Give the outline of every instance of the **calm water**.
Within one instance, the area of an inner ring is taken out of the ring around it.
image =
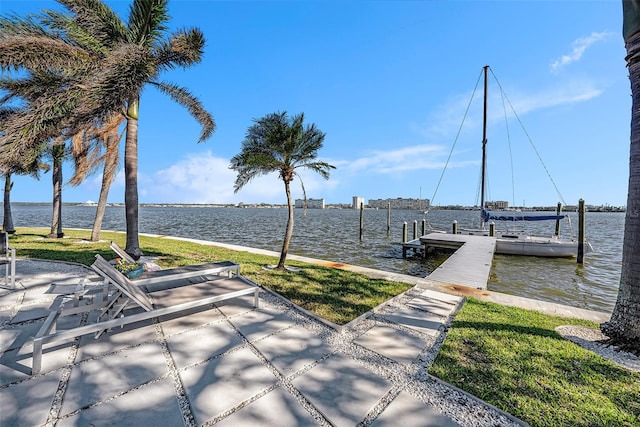
[[[583,266],[570,259],[548,259],[495,255],[489,286],[491,290],[597,310],[611,312],[615,303],[620,276],[624,219],[624,213],[587,213],[587,237],[596,251],[587,255]],[[305,217],[300,209],[295,211],[295,224],[290,253],[300,255],[424,277],[446,259],[447,252],[438,253],[426,260],[416,259],[402,259],[401,241],[403,221],[409,223],[409,238],[412,237],[413,222],[417,220],[420,229],[424,216],[421,212],[400,210],[391,212],[391,232],[387,235],[387,210],[365,210],[364,215],[364,240],[359,240],[359,211],[334,209],[308,210]],[[280,251],[287,216],[286,209],[222,208],[194,207],[141,207],[139,214],[140,232],[169,235],[235,244]],[[51,227],[51,206],[13,205],[13,219],[16,227],[26,226]],[[426,219],[435,228],[449,230],[454,219],[462,226],[476,226],[478,213],[471,211],[431,211]],[[83,206],[64,206],[63,211],[63,228],[91,228],[96,208]],[[124,207],[108,207],[103,224],[103,230],[125,230]],[[542,235],[553,234],[554,222],[526,224],[527,231]],[[577,214],[569,214],[573,225],[572,235],[577,233]],[[563,233],[570,233],[568,222],[563,224]]]

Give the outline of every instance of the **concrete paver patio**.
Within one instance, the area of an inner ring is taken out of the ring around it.
[[[416,287],[339,332],[264,289],[260,294],[260,308],[253,308],[251,296],[228,300],[213,309],[145,325],[114,330],[95,340],[92,334],[45,350],[41,375],[31,375],[31,339],[41,325],[56,295],[51,284],[72,285],[82,278],[98,281],[97,275],[84,266],[44,261],[18,260],[17,290],[0,290],[0,426],[72,425],[167,426],[181,425],[262,426],[388,426],[523,425],[518,420],[426,374],[444,335],[448,323],[461,298]],[[66,320],[71,325],[86,321],[77,315]]]

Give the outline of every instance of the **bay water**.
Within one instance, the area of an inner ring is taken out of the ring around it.
[[[364,210],[363,240],[360,240],[360,211],[345,209],[308,209],[305,215],[302,209],[296,209],[293,235],[289,253],[336,262],[425,277],[446,259],[451,252],[444,250],[431,254],[424,260],[419,257],[402,258],[402,224],[407,221],[409,238],[413,237],[413,222],[417,221],[420,235],[423,220],[435,229],[450,230],[454,220],[462,227],[478,227],[480,212],[460,210],[434,210],[426,214],[420,211],[404,210],[392,210],[389,232],[387,224],[387,210]],[[600,311],[611,312],[615,303],[620,279],[624,222],[624,213],[587,212],[587,238],[595,250],[587,255],[583,265],[577,264],[575,259],[559,259],[495,255],[488,285],[489,290]],[[139,212],[139,232],[144,233],[167,235],[247,246],[280,252],[287,219],[287,208],[245,208],[173,205],[169,206],[141,206]],[[50,227],[52,211],[51,204],[11,204],[15,227]],[[64,205],[62,217],[63,228],[92,228],[96,207],[92,206]],[[108,206],[101,229],[120,231],[126,230],[124,206]],[[532,234],[547,236],[554,232],[555,222],[528,223],[523,227]],[[563,221],[562,230],[564,235],[577,234],[577,213],[569,213],[569,221]]]

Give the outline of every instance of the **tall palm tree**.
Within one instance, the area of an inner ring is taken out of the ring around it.
[[[325,162],[317,160],[318,150],[322,148],[325,136],[314,124],[304,127],[304,113],[288,118],[285,112],[268,114],[260,119],[254,120],[255,124],[249,127],[242,145],[241,152],[231,159],[230,168],[238,173],[234,187],[236,193],[255,177],[277,172],[284,184],[288,207],[288,219],[280,258],[276,269],[284,271],[286,257],[288,252],[294,224],[293,207],[290,189],[290,184],[297,174],[296,169],[301,168],[307,168],[318,173],[325,179],[329,179],[329,171],[336,168]]]
[[[627,52],[626,60],[629,71],[632,99],[630,148],[629,183],[624,235],[622,266],[620,284],[616,303],[610,321],[601,325],[601,330],[615,342],[624,344],[640,353],[640,0],[623,0],[623,35]]]
[[[161,72],[177,67],[188,67],[201,61],[205,38],[198,28],[184,29],[167,35],[168,11],[168,0],[133,0],[127,23],[123,22],[115,12],[100,0],[58,0],[71,14],[48,12],[37,21],[33,18],[5,18],[0,21],[0,69],[35,70],[52,78],[58,78],[58,85],[52,85],[55,96],[41,97],[28,114],[15,120],[7,129],[7,137],[0,139],[5,158],[10,160],[13,146],[62,135],[69,137],[84,129],[106,122],[115,112],[121,112],[126,118],[126,134],[124,156],[125,179],[126,251],[135,258],[141,255],[138,236],[138,127],[140,95],[145,85],[152,85],[186,108],[203,127],[199,142],[206,140],[215,130],[214,120],[194,95],[176,84],[157,80]]]

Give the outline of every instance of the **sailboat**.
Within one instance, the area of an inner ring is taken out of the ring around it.
[[[504,231],[494,230],[496,241],[496,254],[502,254],[547,257],[577,257],[579,243],[577,239],[563,238],[556,234],[546,237],[529,235],[525,230],[511,231]],[[479,235],[489,235],[490,231],[486,226],[490,221],[560,221],[567,215],[494,215],[486,209],[485,197],[487,176],[487,153],[486,149],[487,143],[487,110],[488,74],[489,66],[484,66],[484,90],[483,123],[481,187],[480,204],[481,208],[480,229],[459,229],[458,234]],[[587,241],[584,245],[584,253],[592,252],[592,247]]]

